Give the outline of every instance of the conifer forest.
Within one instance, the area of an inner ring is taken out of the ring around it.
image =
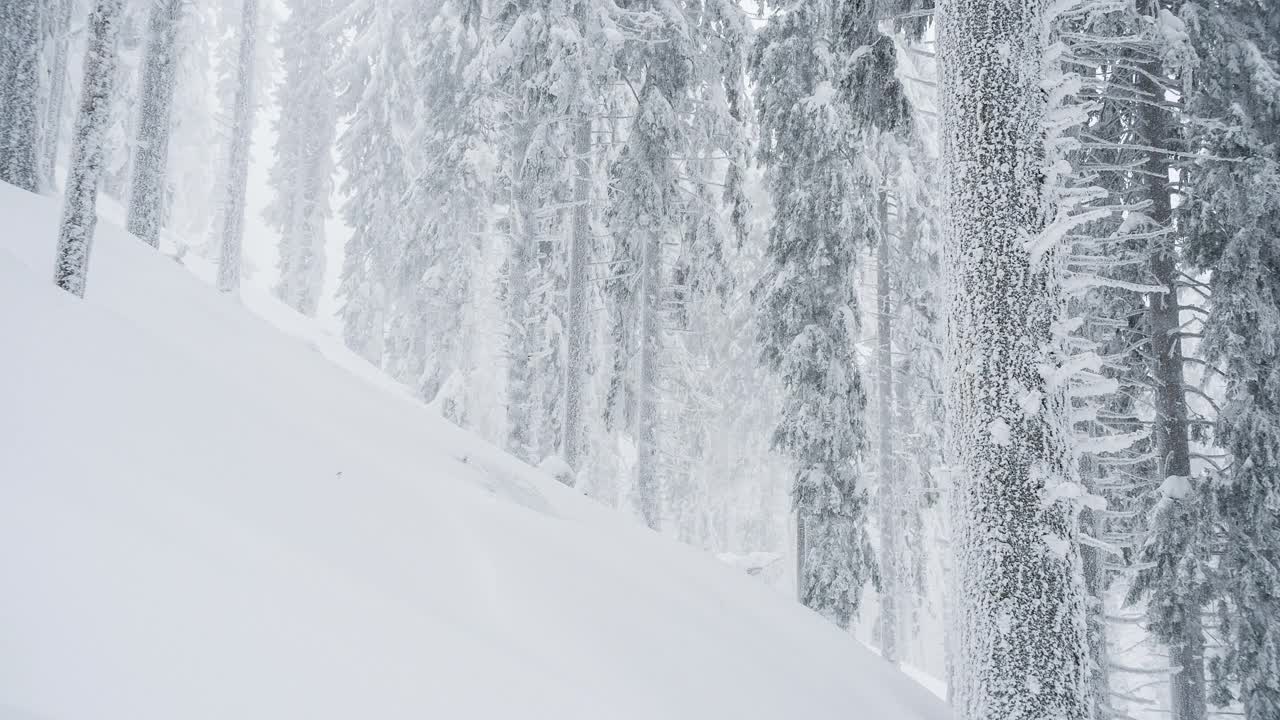
[[[693,720],[1280,720],[1280,3],[1275,0],[0,0],[0,509],[0,703],[0,718],[23,720],[511,718]]]

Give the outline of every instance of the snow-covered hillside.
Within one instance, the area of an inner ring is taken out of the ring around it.
[[[941,702],[827,623],[744,574],[609,512],[440,419],[262,297],[245,299],[260,312],[216,292],[177,263],[107,224],[100,225],[84,302],[53,287],[51,276],[57,202],[0,185],[0,538],[0,717],[61,720],[405,718],[712,719],[940,720],[948,715]]]

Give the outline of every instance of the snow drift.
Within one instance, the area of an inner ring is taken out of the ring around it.
[[[0,717],[111,720],[434,718],[676,719],[940,720],[948,715],[941,702],[827,623],[731,567],[652,533],[578,495],[432,414],[308,325],[249,289],[243,301],[220,295],[169,258],[106,223],[100,224],[84,301],[56,289],[51,281],[57,202],[0,186],[0,510]]]

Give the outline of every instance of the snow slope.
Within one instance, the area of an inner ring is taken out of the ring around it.
[[[50,283],[57,203],[0,184],[0,591],[0,718],[91,720],[502,718],[573,720],[783,720],[941,720],[949,715],[940,701],[822,620],[713,558],[666,540],[572,492],[435,416],[259,295],[246,298],[277,324],[218,294],[178,264],[105,223],[100,225],[84,302],[59,291]]]

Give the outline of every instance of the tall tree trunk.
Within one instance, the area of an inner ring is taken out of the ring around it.
[[[1044,230],[1049,211],[1046,193],[1046,98],[1042,76],[1047,0],[944,0],[939,7],[939,64],[945,192],[945,263],[948,293],[947,372],[948,459],[954,481],[958,680],[956,707],[959,720],[1084,720],[1092,715],[1087,693],[1088,656],[1077,527],[1070,509],[1050,494],[1060,485],[1074,481],[1062,384],[1050,385],[1042,368],[1055,366],[1053,328],[1063,302],[1057,279],[1058,249],[1034,258],[1027,244]]]
[[[1187,409],[1177,289],[1179,285],[1175,237],[1171,231],[1151,241],[1149,270],[1156,284],[1169,290],[1148,294],[1147,316],[1150,339],[1151,373],[1155,382],[1156,415],[1154,429],[1159,483],[1169,476],[1190,477],[1191,471]],[[1188,608],[1183,624],[1181,639],[1170,643],[1170,662],[1176,669],[1170,680],[1171,706],[1174,720],[1206,720],[1204,639],[1199,607]],[[1149,152],[1142,169],[1151,220],[1160,228],[1171,227],[1172,206],[1168,180],[1168,159],[1163,152]],[[1173,130],[1168,112],[1160,107],[1142,105],[1139,110],[1140,134],[1151,147],[1162,148],[1167,145]],[[1138,75],[1141,90],[1158,99],[1164,96],[1164,88],[1152,78],[1161,76],[1163,69],[1159,62],[1147,64]]]
[[[153,247],[158,247],[160,230],[165,216],[168,149],[171,127],[171,112],[178,61],[177,34],[184,0],[155,0],[151,7],[145,58],[143,67],[139,117],[133,157],[131,186],[126,224],[128,231]]]
[[[567,275],[568,286],[566,318],[566,334],[565,393],[562,450],[565,461],[575,473],[580,471],[583,436],[583,394],[587,370],[589,343],[589,292],[588,261],[592,246],[589,211],[591,180],[591,120],[584,112],[575,122],[573,150],[575,157],[572,222]],[[570,475],[568,480],[573,481],[576,475]]]
[[[894,380],[892,346],[892,303],[889,272],[890,259],[888,194],[886,190],[878,197],[879,235],[877,250],[877,376],[879,493],[880,567],[880,635],[882,656],[891,663],[899,663],[899,615],[901,531],[899,475],[894,458]]]
[[[96,201],[104,170],[104,140],[111,117],[112,94],[117,62],[116,46],[120,30],[124,0],[98,0],[89,20],[89,40],[84,59],[81,102],[77,118],[58,244],[54,281],[60,287],[78,296],[84,296],[90,251],[96,224]]]
[[[1089,647],[1091,655],[1089,679],[1093,716],[1099,720],[1115,716],[1111,709],[1110,670],[1105,598],[1106,588],[1105,552],[1096,546],[1085,546],[1080,549],[1086,594],[1086,614]],[[1102,538],[1104,534],[1102,512],[1086,508],[1082,513],[1080,520],[1085,532],[1096,538]]]
[[[796,559],[795,563],[797,600],[803,603],[806,595],[805,584],[805,557],[807,549],[806,544],[807,540],[805,524],[802,512],[796,511],[795,515],[796,529]]]
[[[72,0],[56,0],[50,12],[53,47],[50,67],[49,88],[40,155],[41,173],[46,187],[53,189],[56,183],[56,166],[62,121],[62,115],[67,83],[67,70],[71,29]]]
[[[637,448],[636,492],[641,516],[650,528],[657,530],[661,527],[661,511],[659,473],[660,453],[658,446],[659,404],[659,359],[661,355],[661,295],[663,283],[661,234],[653,228],[645,228],[639,231],[642,235],[640,285],[637,300],[640,312],[639,333],[639,371],[636,426]]]
[[[233,116],[232,136],[227,178],[227,197],[224,213],[217,283],[220,292],[238,293],[240,285],[248,167],[254,116],[254,90],[258,12],[258,0],[244,0],[242,7],[241,32],[238,60],[238,77]]]
[[[46,33],[42,9],[45,0],[4,0],[4,7],[0,15],[0,79],[0,95],[4,95],[0,107],[0,180],[36,193],[42,189],[38,156],[41,120],[41,96],[40,69]]]
[[[523,169],[517,168],[514,194],[515,216],[511,234],[508,267],[507,295],[509,326],[507,349],[509,358],[507,383],[508,431],[508,444],[510,452],[529,462],[537,462],[535,422],[534,375],[529,321],[531,310],[533,278],[537,261],[536,217],[531,179],[527,178]],[[532,126],[522,129],[526,139],[519,146],[526,147],[532,132]],[[525,152],[521,150],[516,156],[518,165]]]

